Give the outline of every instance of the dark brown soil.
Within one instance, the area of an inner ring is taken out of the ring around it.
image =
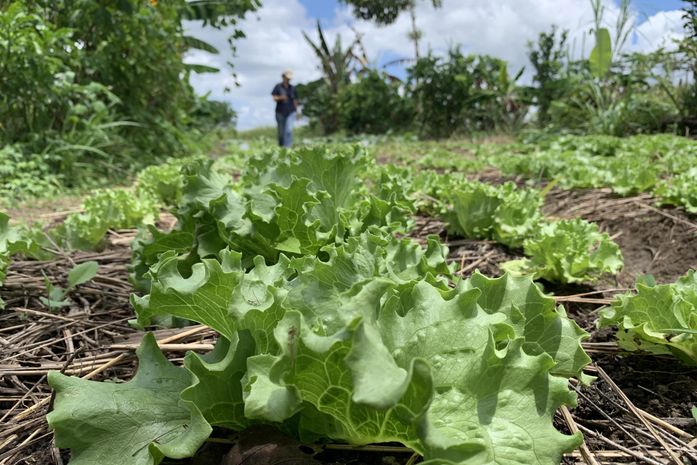
[[[603,284],[619,287],[632,287],[637,277],[647,274],[652,274],[658,283],[673,282],[689,270],[697,268],[697,220],[678,208],[657,208],[651,198],[645,195],[629,198],[620,198],[606,190],[586,190],[568,191],[554,190],[546,198],[545,212],[549,215],[565,218],[579,217],[595,222],[617,242],[623,254],[625,263],[624,270],[613,280],[607,281]]]

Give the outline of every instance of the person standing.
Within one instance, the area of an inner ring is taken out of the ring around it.
[[[288,147],[292,146],[292,131],[299,105],[299,101],[297,95],[295,87],[290,83],[294,73],[290,70],[285,70],[282,75],[282,82],[277,84],[272,91],[273,100],[277,103],[275,113],[278,130],[278,138],[279,146]]]

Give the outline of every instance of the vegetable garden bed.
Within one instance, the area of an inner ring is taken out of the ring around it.
[[[544,213],[551,218],[582,218],[596,222],[620,244],[626,267],[620,274],[589,284],[560,285],[542,282],[571,317],[592,336],[582,344],[594,361],[584,370],[598,380],[588,386],[572,381],[569,386],[579,394],[576,409],[562,408],[557,411],[554,423],[558,430],[569,434],[581,430],[586,440],[581,448],[564,456],[563,463],[607,464],[614,463],[682,464],[697,463],[697,428],[690,409],[697,403],[697,368],[681,365],[675,359],[661,355],[629,354],[619,349],[610,330],[595,328],[599,308],[632,287],[636,276],[651,272],[659,283],[674,282],[690,268],[697,268],[697,223],[679,209],[654,207],[647,195],[619,198],[604,189],[570,191],[554,188],[545,197]],[[117,382],[132,379],[137,368],[136,352],[144,334],[128,325],[134,315],[128,296],[134,291],[127,278],[131,261],[130,243],[136,231],[110,231],[106,249],[98,253],[70,252],[50,261],[12,261],[0,296],[6,303],[6,310],[0,317],[0,340],[3,356],[0,365],[0,465],[68,463],[68,451],[57,449],[45,418],[53,403],[46,373],[53,370],[89,379]],[[303,445],[274,431],[253,429],[239,434],[216,428],[195,459],[179,461],[167,459],[162,463],[218,463],[233,465],[246,458],[250,463],[415,464],[420,459],[407,448],[394,443],[355,447],[337,442],[310,443]],[[410,236],[425,245],[429,235],[438,235],[449,248],[448,261],[456,264],[456,275],[468,277],[478,270],[491,277],[501,274],[501,263],[524,257],[521,249],[509,248],[490,240],[469,239],[447,234],[442,220],[419,215]],[[217,334],[203,324],[155,331],[154,336],[169,360],[180,366],[186,350],[202,354],[212,351]],[[65,287],[69,271],[76,264],[96,260],[100,267],[96,278],[72,291],[72,304],[50,313],[38,298],[46,294],[47,282]],[[497,183],[496,176],[488,171],[487,181]],[[171,217],[163,220],[171,227]]]

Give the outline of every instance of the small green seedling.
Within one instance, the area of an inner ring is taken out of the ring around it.
[[[44,276],[48,297],[40,297],[40,301],[51,310],[56,310],[71,304],[70,300],[66,296],[79,285],[88,282],[96,276],[98,269],[98,263],[94,261],[88,261],[75,266],[68,274],[68,285],[66,289],[52,284],[44,274]]]

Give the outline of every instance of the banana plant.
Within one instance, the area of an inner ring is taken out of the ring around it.
[[[356,63],[361,64],[364,68],[366,61],[364,56],[359,56],[355,51],[356,46],[361,42],[358,36],[345,50],[342,45],[341,36],[337,35],[333,48],[329,48],[319,21],[317,21],[318,42],[316,44],[303,30],[303,36],[315,53],[320,62],[320,67],[323,71],[325,83],[329,86],[332,95],[337,95],[342,86],[349,83],[351,74],[358,70],[354,65]]]
[[[590,54],[589,62],[591,71],[594,77],[601,79],[605,77],[609,71],[612,64],[612,44],[610,34],[608,28],[600,28],[595,31],[596,43]]]
[[[602,0],[590,0],[594,15],[594,20],[595,26],[592,31],[595,36],[595,45],[591,52],[589,59],[590,70],[594,77],[602,80],[608,73],[612,65],[613,61],[619,54],[635,26],[630,8],[630,0],[621,0],[619,6],[619,11],[616,20],[614,31],[614,42],[611,37],[610,32],[607,28],[601,26],[605,10]]]

